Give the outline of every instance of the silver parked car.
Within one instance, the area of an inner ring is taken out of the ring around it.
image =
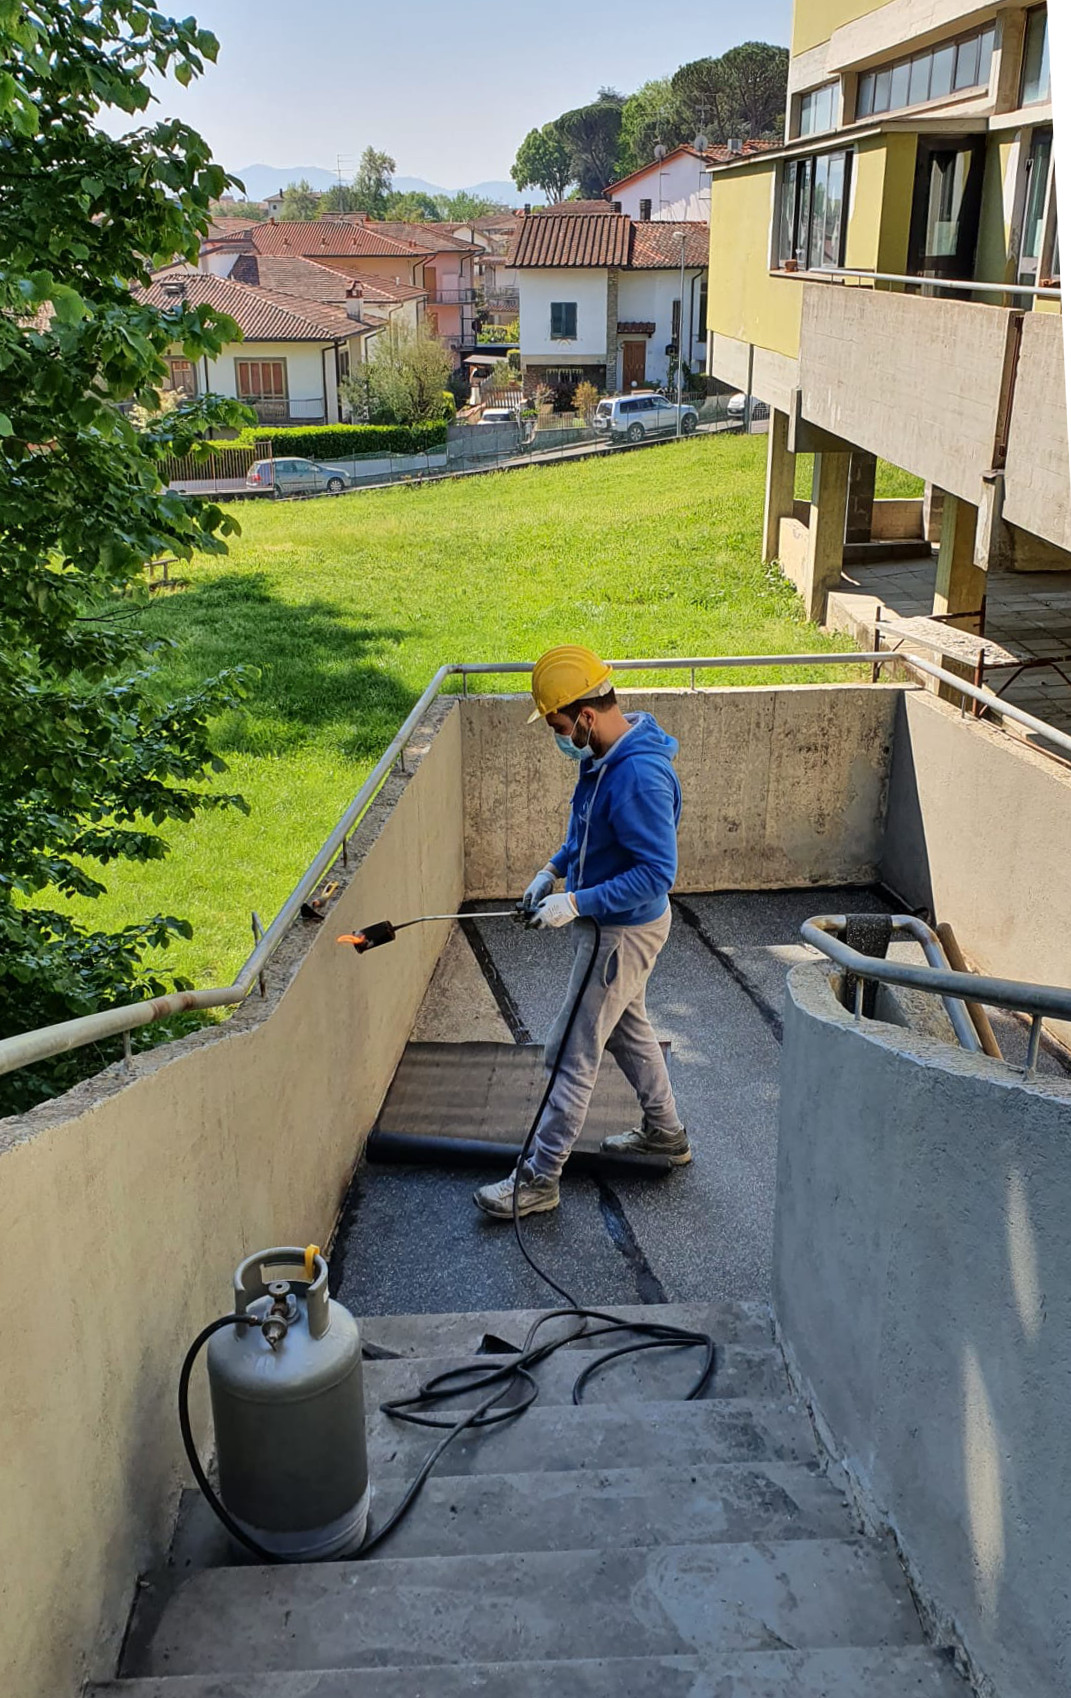
[[[606,398],[598,402],[592,422],[595,431],[609,436],[611,440],[626,440],[635,444],[650,435],[676,432],[678,427],[678,405],[663,395],[651,391]],[[698,413],[694,407],[684,403],[679,409],[681,434],[693,434],[698,425]]]
[[[352,486],[352,478],[340,469],[301,458],[286,457],[254,462],[247,473],[246,482],[248,487],[266,490],[273,489],[276,496],[326,493],[337,494]]]

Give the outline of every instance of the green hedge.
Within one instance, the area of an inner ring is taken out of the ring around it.
[[[377,425],[332,425],[277,428],[255,428],[242,431],[234,442],[224,445],[242,448],[255,448],[269,441],[276,456],[295,455],[316,459],[342,459],[362,453],[414,454],[444,447],[447,439],[447,427],[444,420],[409,426]]]

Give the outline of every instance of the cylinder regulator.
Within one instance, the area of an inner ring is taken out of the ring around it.
[[[354,1316],[328,1296],[328,1263],[313,1245],[307,1250],[285,1246],[260,1251],[241,1262],[234,1275],[235,1315],[249,1318],[216,1332],[208,1344],[207,1363],[222,1505],[256,1543],[280,1560],[308,1561],[346,1554],[359,1547],[365,1535],[369,1501],[360,1332]]]

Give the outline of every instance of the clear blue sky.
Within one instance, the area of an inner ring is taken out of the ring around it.
[[[545,0],[536,8],[476,9],[418,0],[363,6],[339,0],[190,0],[190,10],[222,43],[218,64],[187,93],[173,87],[163,90],[163,111],[195,124],[223,164],[233,170],[252,163],[335,167],[336,154],[349,156],[344,168],[351,176],[362,148],[370,143],[394,156],[400,176],[417,176],[450,187],[507,176],[518,143],[530,128],[593,98],[600,84],[628,91],[695,58],[718,54],[744,38],[788,42],[792,0],[602,0]]]

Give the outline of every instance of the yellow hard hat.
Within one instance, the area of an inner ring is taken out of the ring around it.
[[[529,717],[529,724],[582,698],[603,694],[611,687],[612,668],[585,646],[565,644],[555,647],[544,653],[534,665],[531,678],[531,692],[536,705]]]

